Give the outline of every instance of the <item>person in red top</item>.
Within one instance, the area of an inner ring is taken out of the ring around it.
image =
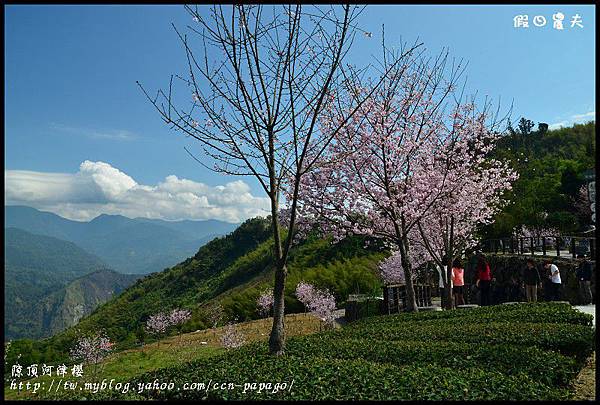
[[[490,284],[492,280],[492,275],[489,264],[488,264],[483,255],[480,255],[478,259],[475,278],[477,287],[480,289],[480,305],[485,306],[490,305]]]
[[[453,291],[455,299],[455,305],[464,305],[464,298],[463,294],[464,284],[464,269],[459,259],[455,259],[453,263],[452,274],[453,287]]]

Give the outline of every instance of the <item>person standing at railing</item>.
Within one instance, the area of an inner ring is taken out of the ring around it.
[[[447,306],[447,291],[444,284],[444,279],[446,276],[447,266],[444,266],[443,269],[439,266],[435,267],[438,273],[439,279],[439,291],[441,300],[441,304],[442,308],[446,308]],[[449,284],[448,288],[452,289],[453,287],[453,278],[451,278],[448,283],[450,283]]]
[[[485,306],[490,305],[490,298],[492,275],[490,267],[482,254],[478,259],[475,278],[476,280],[476,285],[480,290],[480,305]]]
[[[549,284],[550,291],[549,292],[549,299],[552,301],[556,301],[560,300],[561,285],[561,281],[560,272],[557,266],[550,261],[545,261],[545,268],[550,271],[549,278],[551,282]]]
[[[537,302],[537,289],[541,282],[541,278],[539,273],[536,267],[533,259],[527,259],[526,267],[525,268],[522,277],[527,299],[527,302]]]
[[[591,279],[592,273],[592,264],[585,256],[581,255],[577,257],[581,259],[581,261],[577,269],[576,274],[579,284],[579,289],[580,295],[583,301],[583,305],[587,305],[592,303]]]
[[[452,274],[453,291],[455,300],[455,305],[464,305],[464,273],[464,269],[459,259],[455,259],[453,263]]]

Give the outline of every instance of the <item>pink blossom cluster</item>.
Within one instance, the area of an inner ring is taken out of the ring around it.
[[[174,309],[169,313],[165,312],[161,312],[151,315],[146,322],[145,330],[148,332],[155,335],[159,335],[165,332],[169,327],[181,324],[189,320],[191,316],[191,311],[184,309]]]
[[[70,352],[70,357],[74,360],[94,364],[98,363],[108,355],[112,349],[113,344],[103,331],[89,336],[83,336],[78,339],[75,345]]]
[[[308,304],[312,298],[315,291],[315,287],[311,284],[302,281],[297,284],[295,292],[296,298],[301,302],[308,308]]]
[[[548,246],[552,244],[556,243],[556,237],[562,235],[558,229],[550,227],[533,227],[522,225],[524,226],[516,227],[513,230],[513,235],[518,238],[525,238],[522,240],[524,249],[531,249],[531,239],[533,238],[534,246],[540,246],[542,243],[541,238],[545,236],[545,242]]]
[[[273,289],[269,289],[261,293],[257,299],[257,305],[259,312],[262,316],[267,316],[270,312],[273,306],[274,300]]]
[[[168,328],[171,325],[169,315],[163,312],[158,313],[150,316],[146,322],[145,328],[147,332],[152,334],[157,335],[164,333]]]
[[[169,321],[170,325],[179,325],[184,323],[190,319],[191,317],[191,311],[186,309],[174,309],[169,315]]]
[[[549,227],[538,227],[520,226],[522,227],[517,227],[512,231],[516,237],[523,238],[530,238],[539,239],[542,237],[551,237],[560,236],[561,234],[559,230],[555,228]]]
[[[299,301],[300,301],[305,305],[307,309],[321,320],[327,324],[331,324],[334,319],[334,313],[336,306],[335,297],[327,290],[318,289],[309,283],[301,282],[297,285],[295,294]]]
[[[245,342],[245,338],[243,334],[239,331],[234,323],[229,322],[223,329],[223,332],[220,337],[220,341],[223,347],[228,349],[235,348],[242,346]]]
[[[401,262],[401,255],[397,252],[393,252],[390,256],[383,260],[379,265],[380,275],[385,285],[401,284],[405,284],[405,274]]]
[[[449,112],[440,107],[453,90],[452,86],[435,86],[426,72],[437,75],[442,71],[423,69],[415,71],[403,66],[394,77],[386,78],[383,86],[376,90],[350,119],[342,124],[345,114],[331,110],[323,115],[320,124],[322,132],[332,131],[341,124],[342,128],[312,169],[302,177],[298,207],[297,231],[301,236],[316,226],[337,241],[349,235],[357,234],[386,240],[402,259],[403,271],[412,276],[412,269],[429,260],[439,260],[448,253],[454,255],[474,244],[477,228],[490,222],[505,202],[504,196],[518,176],[507,163],[490,157],[500,136],[488,126],[489,117],[486,111],[478,111],[474,103],[457,103]],[[399,262],[398,257],[390,259],[390,264]]]

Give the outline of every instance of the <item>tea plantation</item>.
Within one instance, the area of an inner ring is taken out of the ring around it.
[[[495,306],[473,309],[371,317],[346,326],[341,329],[288,339],[286,355],[278,357],[268,355],[267,342],[256,342],[212,357],[142,374],[130,380],[131,390],[126,394],[108,392],[71,395],[71,399],[244,399],[333,400],[354,399],[389,400],[564,400],[573,396],[572,382],[587,357],[595,348],[592,316],[580,313],[562,302]],[[152,389],[149,383],[172,383],[171,388]]]

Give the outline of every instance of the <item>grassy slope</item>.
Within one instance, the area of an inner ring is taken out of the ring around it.
[[[220,340],[224,330],[224,326],[213,329],[207,329],[168,337],[159,341],[139,347],[114,353],[106,358],[102,363],[95,367],[85,368],[85,375],[89,373],[91,380],[114,379],[118,381],[124,381],[135,377],[147,372],[167,367],[176,366],[188,361],[204,360],[224,352]],[[308,314],[290,314],[285,317],[286,336],[290,337],[306,335],[319,331],[321,327],[320,320]],[[244,337],[247,343],[266,340],[268,336],[272,325],[272,318],[265,318],[237,324],[237,329]],[[36,399],[36,395],[26,391],[20,392],[12,390],[5,386],[4,393],[6,399]],[[31,382],[43,382],[50,385],[52,378],[46,376],[31,380]]]

